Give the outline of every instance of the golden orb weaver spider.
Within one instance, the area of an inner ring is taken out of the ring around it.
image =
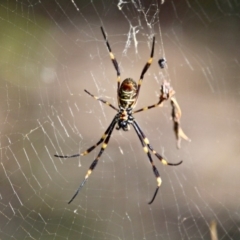
[[[87,155],[89,153],[99,145],[103,142],[100,150],[96,158],[92,163],[89,168],[82,183],[80,185],[76,192],[68,203],[69,204],[74,200],[77,195],[88,179],[92,172],[96,166],[102,154],[107,147],[109,141],[112,133],[116,124],[117,124],[116,129],[126,131],[130,130],[130,125],[132,125],[140,141],[144,151],[147,155],[150,162],[152,166],[152,169],[157,181],[157,187],[151,200],[149,204],[153,202],[158,192],[160,186],[162,182],[160,175],[157,169],[154,164],[150,151],[165,165],[175,166],[179,165],[183,162],[174,163],[170,163],[165,160],[162,156],[153,149],[149,142],[147,138],[134,118],[133,114],[153,108],[161,105],[163,101],[168,99],[175,93],[168,83],[164,82],[161,88],[161,93],[160,97],[159,102],[153,105],[139,109],[140,110],[133,111],[133,109],[136,105],[140,90],[141,85],[145,74],[150,66],[153,60],[155,40],[155,37],[153,37],[152,47],[150,57],[143,69],[140,76],[138,83],[136,83],[133,79],[129,78],[125,79],[120,85],[120,72],[118,63],[112,51],[103,28],[101,26],[101,30],[108,50],[113,64],[117,74],[117,93],[119,109],[108,102],[92,94],[86,90],[83,90],[97,100],[102,102],[117,111],[117,113],[114,117],[112,121],[103,135],[97,143],[89,148],[85,151],[79,154],[75,154],[70,156],[54,155],[55,157],[62,158],[70,158]]]

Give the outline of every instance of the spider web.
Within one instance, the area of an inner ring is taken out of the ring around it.
[[[1,95],[0,130],[1,135],[0,148],[1,189],[0,194],[1,239],[162,239],[166,240],[185,239],[207,239],[215,240],[240,239],[239,143],[240,118],[240,54],[239,49],[240,35],[239,2],[235,0],[195,1],[182,0],[148,1],[121,0],[117,1],[73,1],[7,0],[0,3],[1,37],[1,72],[0,91]],[[171,83],[182,110],[181,124],[185,133],[192,139],[191,143],[182,140],[181,149],[177,149],[172,123],[170,103],[166,102],[163,107],[150,110],[135,115],[137,121],[155,149],[170,162],[184,161],[178,167],[164,166],[154,157],[155,163],[160,172],[163,183],[153,204],[148,205],[156,186],[156,181],[147,157],[133,129],[128,132],[114,131],[107,148],[85,186],[71,204],[67,204],[83,179],[89,166],[98,153],[99,148],[84,157],[68,159],[54,158],[54,154],[70,155],[84,151],[98,141],[110,123],[115,113],[112,109],[85,94],[84,88],[117,106],[116,75],[99,27],[104,26],[111,46],[120,66],[122,80],[130,76],[137,81],[144,65],[149,58],[153,34],[156,38],[154,61],[143,81],[137,108],[157,103],[161,84],[165,80]],[[165,57],[168,65],[162,70],[158,65],[158,60]]]

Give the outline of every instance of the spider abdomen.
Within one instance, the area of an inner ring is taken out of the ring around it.
[[[125,109],[129,108],[133,108],[136,102],[137,90],[137,84],[133,79],[129,78],[126,78],[122,83],[119,89],[118,95],[119,107],[121,107]]]

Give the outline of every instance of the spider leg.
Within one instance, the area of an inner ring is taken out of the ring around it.
[[[72,158],[80,156],[80,154],[68,155],[70,156],[66,155],[67,156],[59,155],[55,154],[54,157],[61,158]]]
[[[107,146],[112,133],[115,125],[117,121],[116,122],[116,118],[114,118],[108,129],[108,133],[104,135],[106,136],[101,148],[96,158],[92,163],[89,168],[85,176],[85,178],[81,184],[80,185],[76,192],[68,203],[69,204],[73,201],[78,194],[81,189],[84,185],[88,179],[90,175],[96,166],[102,154],[106,148]]]
[[[158,153],[154,150],[150,144],[148,139],[141,129],[139,125],[138,125],[136,121],[132,121],[134,122],[132,123],[135,129],[137,129],[139,133],[143,139],[144,142],[152,152],[163,164],[164,165],[176,166],[181,164],[183,162],[181,161],[177,163],[170,163],[166,160]]]
[[[147,204],[151,204],[154,200],[158,192],[160,186],[162,182],[161,177],[160,179],[160,175],[152,159],[151,154],[148,149],[147,145],[144,140],[144,139],[141,134],[139,130],[136,125],[137,124],[132,123],[133,126],[137,134],[142,145],[144,151],[147,155],[152,166],[152,169],[155,176],[157,180],[157,187],[155,191],[151,201]]]
[[[150,110],[148,109],[154,108],[160,106],[161,106],[161,103],[162,105],[164,98],[162,101],[161,99],[158,103],[148,106],[144,107],[140,109],[133,111],[133,114],[143,111]]]
[[[53,156],[60,158],[71,158],[80,156],[84,156],[91,152],[93,150],[100,144],[105,140],[108,135],[110,130],[111,130],[112,126],[115,125],[116,121],[116,117],[115,116],[111,123],[107,129],[104,133],[103,135],[97,143],[89,148],[85,151],[84,152],[68,156],[66,155],[67,156],[57,155],[56,154]]]
[[[154,51],[155,41],[155,37],[153,37],[152,48],[149,60],[147,62],[144,67],[140,76],[140,78],[138,82],[137,94],[136,98],[138,97],[140,90],[141,85],[145,74],[150,66],[153,60]]]
[[[106,43],[106,45],[108,49],[110,56],[111,59],[115,69],[117,73],[117,92],[119,91],[120,83],[120,71],[118,63],[113,53],[112,52],[110,45],[108,41],[105,33],[103,27],[101,27],[101,29],[104,39]]]
[[[118,109],[114,106],[105,100],[98,97],[92,94],[88,91],[85,89],[84,91],[92,97],[97,100],[100,101],[105,104],[109,106],[115,110],[118,111]]]
[[[160,93],[161,93],[159,97],[159,102],[155,104],[133,111],[133,114],[136,113],[143,111],[160,106],[162,106],[162,103],[170,98],[172,99],[172,97],[175,93],[175,92],[170,85],[170,83],[166,81],[164,81],[162,85],[161,83]]]

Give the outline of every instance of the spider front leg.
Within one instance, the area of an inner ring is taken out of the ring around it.
[[[155,41],[155,37],[153,37],[152,48],[149,60],[148,60],[143,69],[141,73],[140,78],[138,82],[138,84],[136,98],[137,100],[140,90],[141,86],[144,76],[148,69],[151,65],[153,60],[154,52]]]
[[[103,27],[101,27],[101,29],[104,39],[106,43],[107,48],[109,52],[109,54],[115,69],[117,73],[117,93],[119,90],[121,78],[120,80],[120,71],[118,63],[113,53],[112,52],[110,45],[108,41],[105,33]]]
[[[84,185],[88,179],[92,172],[95,168],[102,154],[106,148],[108,144],[110,138],[113,130],[115,126],[116,122],[116,118],[114,118],[114,119],[110,125],[108,129],[109,129],[107,136],[106,136],[101,148],[96,158],[92,163],[89,168],[85,176],[85,179],[83,181],[80,185],[76,192],[68,203],[69,204],[73,201],[78,194],[81,189]]]

